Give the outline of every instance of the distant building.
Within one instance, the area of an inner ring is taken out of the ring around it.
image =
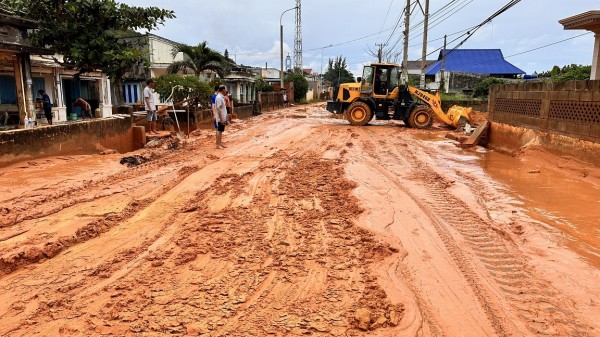
[[[233,67],[224,79],[222,79],[225,86],[234,99],[241,103],[249,103],[256,100],[256,95],[255,82],[257,77],[250,67]]]
[[[280,69],[276,68],[266,67],[262,68],[256,67],[250,69],[255,75],[255,76],[263,78],[265,81],[272,85],[272,84],[279,83],[280,81],[280,77],[281,73]]]
[[[139,47],[148,57],[149,67],[137,67],[125,75],[121,88],[115,88],[115,90],[120,90],[124,101],[119,103],[130,104],[134,104],[142,102],[142,93],[147,79],[161,76],[166,74],[168,66],[174,62],[184,60],[184,53],[179,53],[173,56],[173,49],[180,44],[171,40],[152,34],[148,33],[146,34],[133,35],[125,39],[136,39]],[[181,75],[189,74],[188,72]],[[114,95],[116,98],[116,91]]]
[[[139,40],[139,46],[148,56],[149,68],[139,67],[127,74],[121,88],[125,104],[134,104],[142,102],[142,91],[146,85],[145,81],[149,78],[156,78],[167,74],[167,69],[172,63],[185,60],[187,56],[180,52],[173,56],[173,49],[180,45],[180,43],[150,33],[143,35],[134,35],[128,38]],[[239,102],[246,103],[255,99],[254,91],[254,83],[257,76],[247,67],[239,66],[241,67],[234,67],[228,75],[222,79],[230,94]],[[209,82],[219,77],[217,73],[211,70],[205,70],[200,76],[201,81]],[[179,75],[186,76],[196,76],[193,72],[187,70],[179,73]],[[157,100],[159,100],[158,93]]]
[[[408,73],[409,75],[413,75],[420,76],[422,63],[421,61],[408,61]],[[432,64],[436,62],[436,60],[426,60],[425,65],[425,69],[426,69]]]
[[[458,92],[472,89],[474,85],[482,79],[489,76],[504,78],[517,78],[517,76],[525,74],[525,72],[505,60],[500,49],[457,49],[453,50],[445,50],[440,53],[437,61],[430,65],[426,70],[426,74],[432,82],[427,85],[431,89],[439,89],[441,81],[442,64],[444,64],[444,84],[446,92]]]

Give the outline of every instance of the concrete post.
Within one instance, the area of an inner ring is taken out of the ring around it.
[[[102,74],[99,85],[99,107],[101,114],[103,118],[112,116],[112,107],[110,95],[110,82],[106,75]]]
[[[590,80],[600,80],[600,32],[596,32],[595,35],[595,42],[593,54],[592,67],[591,76]]]
[[[29,53],[24,53],[21,58],[22,70],[23,68],[24,82],[25,104],[27,117],[31,118],[35,121],[35,108],[33,100],[33,82],[31,70],[31,62]]]
[[[13,62],[13,66],[15,81],[17,96],[17,101],[20,119],[19,125],[20,124],[24,125],[24,121],[27,116],[27,111],[25,99],[24,84],[22,71],[21,58],[21,53],[14,56]]]

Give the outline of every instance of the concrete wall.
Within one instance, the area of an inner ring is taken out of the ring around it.
[[[490,90],[488,109],[490,119],[495,122],[547,132],[554,134],[569,136],[594,142],[600,142],[600,80],[595,81],[574,81],[555,83],[524,83],[493,86]]]
[[[488,146],[495,150],[513,155],[518,153],[522,148],[541,148],[560,156],[567,156],[600,167],[600,143],[579,139],[579,138],[535,130],[529,128],[512,126],[507,124],[499,123],[492,123],[489,135],[489,141]]]
[[[131,118],[112,118],[85,122],[73,123],[33,129],[22,129],[4,132],[0,132],[0,167],[21,160],[32,159],[55,155],[83,154],[98,153],[102,148],[113,149],[121,153],[133,151],[133,141],[132,122]]]

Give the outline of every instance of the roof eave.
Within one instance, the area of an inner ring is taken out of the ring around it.
[[[0,23],[24,29],[34,29],[38,27],[38,26],[37,22],[17,16],[2,14],[0,14]]]
[[[562,24],[565,30],[580,30],[582,29],[594,31],[600,31],[600,10],[593,10],[577,15],[567,18],[558,21]]]

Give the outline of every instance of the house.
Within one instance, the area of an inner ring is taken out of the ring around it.
[[[255,83],[257,77],[250,67],[234,67],[222,80],[228,91],[237,102],[244,103],[249,103],[257,99]]]
[[[34,92],[37,93],[38,87],[45,90],[50,97],[53,104],[54,117],[53,122],[63,122],[81,117],[81,112],[79,108],[76,109],[73,104],[77,98],[82,98],[89,103],[93,111],[100,111],[96,117],[110,117],[112,114],[112,109],[111,86],[110,81],[106,75],[99,71],[83,73],[79,73],[76,70],[66,69],[59,64],[62,60],[62,55],[41,56],[32,56],[31,61],[31,70],[34,77]]]
[[[457,92],[467,89],[472,89],[474,85],[482,79],[489,76],[504,78],[515,78],[526,73],[505,60],[500,49],[454,49],[441,51],[437,61],[430,65],[426,70],[426,75],[434,81],[427,86],[431,89],[438,89],[442,79],[442,65],[444,68],[444,84],[446,92]]]
[[[173,49],[180,45],[179,43],[153,34],[148,33],[146,34],[137,34],[127,37],[129,39],[136,39],[139,46],[148,56],[149,68],[138,67],[126,75],[120,89],[123,99],[123,104],[136,104],[142,101],[142,94],[147,79],[159,77],[167,74],[167,69],[172,63],[185,60],[187,56],[180,52],[173,56]],[[254,83],[257,76],[246,67],[234,67],[230,73],[223,79],[223,83],[227,86],[228,90],[237,101],[245,103],[255,99],[255,94]],[[206,70],[200,76],[200,80],[208,82],[218,78],[218,74],[210,70]],[[179,74],[183,76],[196,76],[192,71],[184,71]],[[117,97],[116,91],[113,95]],[[159,101],[158,93],[157,95],[157,101]]]
[[[69,113],[77,113],[73,106],[73,102],[80,97],[86,99],[94,110],[99,108],[103,117],[110,116],[112,112],[110,94],[110,83],[106,76],[99,72],[79,74],[75,71],[65,69],[59,63],[63,57],[48,49],[32,47],[28,38],[28,31],[37,27],[36,22],[20,17],[0,5],[0,124],[5,128],[22,124],[25,118],[37,119],[39,123],[47,123],[40,106],[35,104],[38,90],[43,89],[49,96],[53,105],[53,122],[66,122]]]
[[[120,103],[129,104],[135,104],[142,101],[142,93],[147,79],[161,76],[167,74],[167,69],[173,62],[185,60],[182,52],[173,56],[173,49],[180,44],[174,41],[152,34],[148,33],[146,34],[136,34],[124,38],[135,40],[139,48],[147,55],[148,59],[149,67],[138,66],[125,75],[121,88],[115,88],[115,90],[121,90],[123,101]],[[112,97],[117,98],[116,92],[114,92]],[[190,73],[183,73],[183,75],[190,75]]]
[[[29,43],[28,30],[37,28],[36,22],[18,16],[1,6],[0,7],[0,120],[4,128],[11,123],[15,125],[22,124],[25,118],[35,118],[35,111],[34,98],[38,90],[46,86],[39,77],[32,74],[31,67],[31,54],[49,55],[53,53],[48,50],[34,47]]]
[[[251,68],[251,70],[257,77],[261,77],[262,78],[271,85],[274,84],[280,83],[281,78],[280,80],[281,73],[280,69],[276,68],[268,67],[263,68],[255,67],[256,68]]]

